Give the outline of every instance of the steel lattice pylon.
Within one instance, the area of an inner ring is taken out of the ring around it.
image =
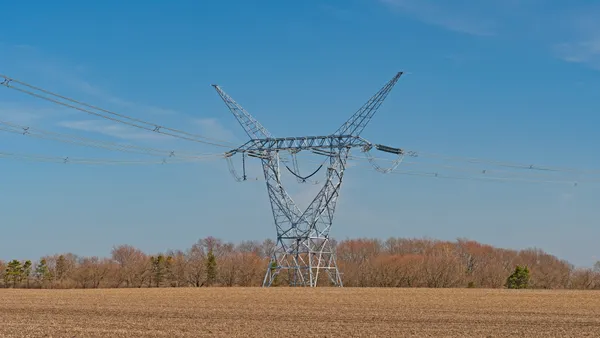
[[[359,136],[402,74],[399,72],[332,135],[324,136],[314,136],[275,138],[255,119],[229,96],[217,85],[212,85],[249,136],[250,141],[226,154],[232,172],[230,157],[237,153],[241,153],[244,159],[247,155],[261,160],[263,170],[277,234],[277,241],[262,286],[272,286],[282,276],[290,286],[312,286],[323,285],[322,272],[326,274],[330,285],[342,287],[343,283],[337,266],[335,251],[329,236],[347,161],[351,148],[360,148],[364,151],[368,151],[374,146],[379,150],[403,156],[401,149],[378,145],[373,145]],[[326,175],[323,186],[309,205],[304,211],[300,210],[284,188],[281,181],[280,161],[286,152],[295,160],[296,153],[307,150],[327,158]]]

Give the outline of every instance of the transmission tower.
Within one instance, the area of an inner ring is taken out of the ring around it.
[[[277,234],[276,247],[272,254],[262,285],[266,287],[273,285],[274,281],[284,279],[292,286],[303,286],[314,287],[328,281],[318,278],[325,272],[331,286],[343,287],[343,283],[337,266],[334,248],[329,237],[337,201],[348,157],[352,148],[359,148],[366,153],[374,147],[381,151],[396,154],[400,160],[405,152],[401,149],[370,143],[359,136],[378,109],[402,74],[400,71],[374,95],[347,121],[332,134],[326,136],[274,137],[252,116],[217,85],[212,85],[250,138],[248,142],[225,154],[231,171],[235,173],[231,159],[234,154],[241,154],[243,161],[243,175],[239,180],[246,180],[245,160],[247,156],[260,159],[261,161]],[[297,174],[296,154],[301,151],[308,151],[324,157],[327,164],[325,178],[322,188],[306,209],[301,210],[287,193],[281,181],[280,163],[284,154],[290,155],[296,168],[296,173],[289,170],[303,182],[307,177],[302,178]]]

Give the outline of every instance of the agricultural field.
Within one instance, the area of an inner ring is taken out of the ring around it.
[[[324,288],[318,289],[264,288],[157,288],[151,289],[37,290],[0,289],[0,337],[260,337],[271,336],[280,337],[297,336],[320,337],[527,337],[597,337],[600,333],[600,292],[589,291],[513,290],[468,289],[442,289]]]

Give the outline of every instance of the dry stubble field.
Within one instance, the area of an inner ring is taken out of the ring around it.
[[[356,336],[387,337],[600,337],[600,293],[589,291],[541,291],[519,290],[443,289],[424,289],[324,288],[320,289],[260,288],[200,288],[164,289],[53,290],[0,290],[0,337],[256,337],[275,336],[351,337]]]

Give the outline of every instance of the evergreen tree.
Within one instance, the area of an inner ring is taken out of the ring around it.
[[[23,267],[21,263],[17,260],[13,260],[8,263],[6,270],[5,277],[5,283],[7,286],[12,284],[12,287],[15,288],[21,281],[23,274]]]
[[[154,277],[154,282],[156,287],[160,287],[164,279],[166,270],[166,261],[165,257],[161,254],[160,254],[156,257],[151,257],[150,260],[151,258],[152,269]]]
[[[22,268],[22,274],[21,278],[25,279],[26,288],[29,288],[29,284],[31,273],[32,267],[32,263],[30,260],[27,260],[23,263]]]
[[[525,266],[521,267],[520,265],[517,265],[514,272],[508,277],[506,284],[507,288],[512,289],[524,289],[528,287],[530,277],[528,268]]]
[[[45,259],[41,259],[39,263],[37,264],[35,269],[34,276],[35,280],[43,287],[43,285],[50,281],[51,281],[52,277],[51,273],[47,265],[47,261]]]
[[[217,265],[216,258],[212,250],[212,249],[208,251],[206,263],[206,284],[209,286],[213,284],[215,282],[217,273]]]

